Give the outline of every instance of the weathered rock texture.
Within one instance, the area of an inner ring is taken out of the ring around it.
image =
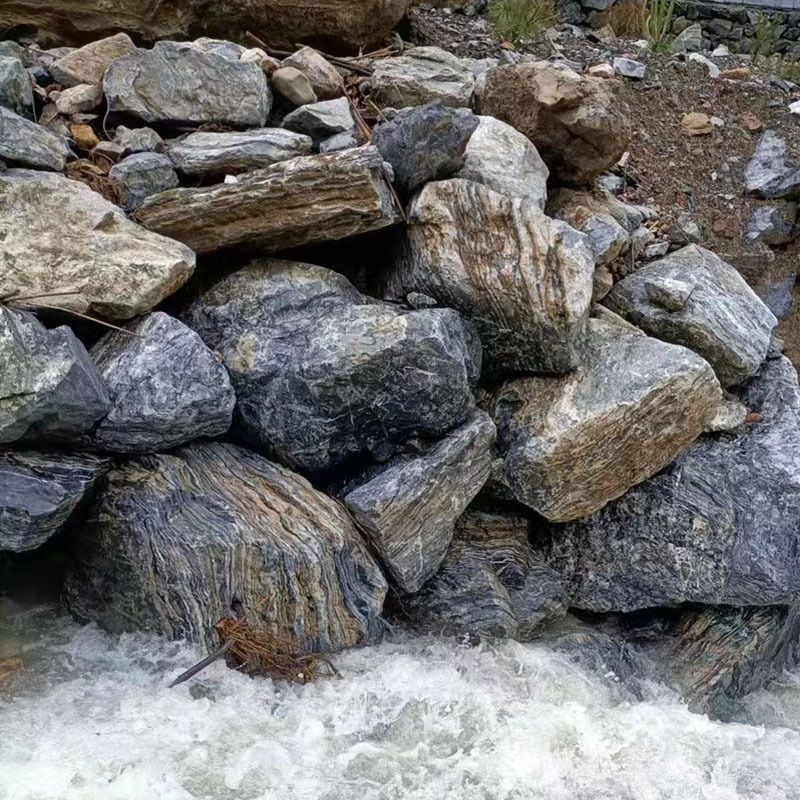
[[[772,331],[778,321],[748,285],[738,271],[710,251],[695,245],[690,245],[659,260],[645,265],[617,283],[604,302],[609,308],[654,337],[690,348],[701,355],[711,364],[723,386],[734,385],[755,374],[768,352]]]
[[[0,550],[20,552],[33,549],[41,545],[62,529],[78,506],[111,464],[109,460],[86,454],[42,453],[6,450],[0,452]]]
[[[154,312],[138,319],[126,327],[135,336],[115,331],[108,332],[91,350],[91,355],[110,396],[111,408],[95,429],[94,438],[97,445],[104,450],[126,453],[151,453],[167,450],[197,438],[221,435],[230,428],[235,401],[235,396],[226,370],[214,353],[208,349],[197,334],[175,319],[161,312]]]
[[[589,184],[598,175],[613,166],[626,150],[631,136],[631,127],[627,109],[615,96],[608,81],[580,75],[570,69],[546,62],[524,62],[513,65],[496,67],[484,73],[476,84],[476,109],[479,113],[496,117],[510,124],[533,142],[552,173],[562,181],[574,184]]]
[[[0,55],[0,105],[20,114],[31,114],[32,110],[33,98],[31,79],[22,62],[18,59],[13,57]]]
[[[563,372],[578,364],[577,345],[584,331],[592,295],[593,259],[586,238],[563,223],[545,218],[536,202],[503,196],[473,181],[456,179],[426,185],[410,204],[402,249],[388,279],[387,291],[390,297],[402,298],[411,291],[425,294],[459,311],[476,324],[484,347],[486,366],[491,371],[520,370]]]
[[[788,150],[786,142],[774,130],[768,130],[763,133],[758,142],[753,156],[745,171],[745,188],[747,192],[762,198],[785,198],[795,200],[800,199],[800,167],[788,162]]]
[[[770,246],[779,246],[788,243],[798,236],[797,218],[798,214],[798,204],[793,202],[758,206],[754,209],[747,226],[746,237],[749,242],[762,242]]]
[[[496,390],[487,406],[498,427],[498,450],[505,455],[504,475],[516,498],[549,519],[563,521],[587,516],[666,466],[701,433],[713,417],[721,397],[719,385],[708,363],[692,352],[592,318],[580,368],[561,378],[532,377],[507,381]]]
[[[337,99],[303,105],[287,115],[282,122],[282,127],[291,131],[309,136],[317,143],[341,133],[353,130],[355,126],[355,122],[348,99],[343,97]]]
[[[69,151],[66,140],[42,126],[28,120],[10,110],[0,106],[0,159],[21,166],[47,170],[64,171]]]
[[[485,483],[489,474],[496,427],[484,412],[475,412],[468,422],[444,438],[419,457],[404,457],[373,474],[368,473],[365,480],[347,492],[344,501],[393,580],[402,591],[414,593],[435,574],[442,562],[452,539],[455,522]]]
[[[201,253],[232,246],[246,246],[269,252],[325,241],[336,240],[395,224],[399,219],[384,172],[382,158],[376,149],[368,146],[329,154],[292,159],[242,176],[238,184],[226,184],[200,189],[178,189],[150,198],[137,211],[136,218],[147,228],[183,242]]]
[[[57,59],[48,68],[55,81],[66,87],[76,86],[82,84],[100,84],[104,74],[113,61],[134,51],[136,47],[128,35],[123,32],[112,36],[94,41],[80,48],[71,51]]]
[[[149,196],[177,187],[179,183],[177,175],[170,159],[166,155],[159,153],[144,152],[130,155],[112,167],[108,175],[109,179],[120,186],[125,193],[127,209],[137,208]]]
[[[224,278],[190,304],[182,317],[212,348],[222,353],[238,398],[235,426],[242,438],[286,464],[306,470],[322,470],[370,453],[387,458],[392,452],[392,443],[401,443],[413,435],[439,436],[466,420],[473,405],[470,387],[480,369],[480,347],[472,330],[450,309],[405,312],[362,296],[343,276],[320,267],[285,261],[259,261]]]
[[[306,76],[314,92],[319,100],[329,100],[341,96],[344,92],[344,85],[343,78],[332,64],[311,47],[303,47],[288,58],[284,59],[282,63],[284,67],[288,66],[297,69]]]
[[[667,469],[586,520],[564,525],[546,526],[534,540],[537,549],[553,568],[564,574],[571,606],[598,611],[625,611],[690,602],[735,605],[792,604],[800,590],[800,555],[798,521],[800,510],[800,398],[796,373],[787,358],[766,361],[757,376],[734,390],[745,404],[764,419],[742,433],[701,437]]]
[[[379,633],[381,611],[387,583],[345,511],[336,502],[314,490],[306,480],[245,450],[222,444],[196,444],[171,454],[140,457],[111,472],[105,491],[77,539],[65,583],[66,602],[75,615],[93,620],[112,633],[143,630],[205,644],[211,650],[220,645],[215,625],[224,618],[236,618],[238,606],[267,633],[280,636],[304,651],[327,651],[365,643]]]
[[[126,319],[149,310],[182,285],[194,271],[195,254],[183,245],[152,233],[129,221],[121,210],[81,183],[57,175],[21,170],[10,170],[0,174],[0,231],[4,240],[0,249],[0,296],[8,294],[35,295],[48,304],[114,319]]]

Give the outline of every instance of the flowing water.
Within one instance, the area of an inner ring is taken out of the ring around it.
[[[690,712],[671,689],[653,684],[635,701],[611,674],[586,672],[544,645],[467,646],[451,640],[398,636],[380,645],[339,655],[335,661],[343,676],[301,687],[250,679],[217,664],[189,683],[169,691],[166,684],[202,656],[193,648],[144,635],[112,637],[91,626],[82,627],[51,610],[12,615],[0,629],[0,659],[12,644],[22,652],[24,668],[0,686],[0,800],[425,800],[800,800],[800,677],[787,676],[777,687],[750,697],[741,722],[723,724]]]

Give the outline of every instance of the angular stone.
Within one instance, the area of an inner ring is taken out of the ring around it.
[[[614,59],[613,67],[616,74],[629,78],[639,80],[644,79],[646,72],[646,65],[642,63],[628,58],[618,57]]]
[[[63,90],[56,101],[56,108],[61,115],[68,116],[91,111],[102,103],[103,95],[101,86],[89,84],[82,84]]]
[[[714,416],[721,397],[719,385],[708,363],[687,349],[670,345],[606,322],[591,319],[580,368],[561,378],[543,377],[519,378],[500,385],[484,404],[498,427],[498,450],[505,458],[504,475],[516,498],[552,521],[573,520],[593,513],[666,466],[701,433]]]
[[[395,184],[401,193],[407,195],[427,182],[447,178],[459,171],[465,164],[465,148],[478,125],[479,119],[467,109],[450,109],[437,102],[418,107],[413,107],[401,110],[390,120],[379,125],[374,129],[372,142],[386,161],[392,165],[395,177]]]
[[[800,167],[788,162],[787,157],[788,150],[786,142],[774,130],[766,130],[758,140],[754,154],[745,171],[745,189],[749,193],[765,199],[782,198],[793,200],[800,200]]]
[[[78,149],[88,150],[92,150],[101,142],[90,125],[86,124],[76,125],[74,124],[70,126],[70,135],[75,144]]]
[[[49,330],[28,313],[0,307],[0,443],[10,443],[21,439],[65,443],[78,442],[109,409],[108,394],[85,349],[69,328],[64,326]]]
[[[441,101],[443,105],[458,108],[470,107],[474,81],[472,60],[459,58],[437,47],[417,47],[406,51],[402,56],[376,60],[368,85],[371,98],[378,106],[400,108],[425,104],[434,101]]]
[[[0,296],[16,293],[40,297],[50,305],[113,319],[126,319],[149,310],[182,285],[194,271],[195,254],[183,245],[152,233],[129,221],[121,210],[107,201],[84,184],[58,175],[21,170],[10,170],[0,174],[0,215],[5,233],[0,255]]]
[[[315,50],[309,47],[304,47],[282,61],[283,65],[296,68],[306,76],[319,100],[330,100],[341,96],[344,92],[343,79],[335,67]]]
[[[125,32],[91,42],[62,56],[49,65],[49,70],[56,82],[67,88],[83,84],[100,84],[107,69],[115,60],[136,50],[135,44]]]
[[[495,427],[488,415],[476,411],[464,425],[458,428],[418,457],[403,457],[374,472],[369,472],[346,492],[344,501],[389,575],[402,592],[417,592],[439,569],[451,542],[456,521],[488,479],[492,457],[491,448],[495,439]]]
[[[319,152],[322,154],[335,152],[360,146],[361,142],[355,130],[340,133],[322,141],[319,144]]]
[[[280,67],[271,74],[271,84],[275,91],[296,106],[300,106],[317,103],[318,98],[307,76],[299,70],[293,67]]]
[[[65,527],[79,505],[110,466],[110,460],[87,454],[44,453],[4,450],[0,452],[0,551],[24,552],[40,546]]]
[[[121,145],[124,150],[124,155],[129,155],[144,152],[163,152],[165,149],[165,142],[157,132],[152,129],[147,127],[131,129],[121,125],[116,129],[114,141]]]
[[[120,186],[124,191],[127,199],[126,208],[130,210],[137,208],[149,196],[177,187],[179,183],[177,175],[169,157],[161,153],[143,152],[128,156],[112,167],[108,175],[109,179]]]
[[[129,324],[126,329],[136,336],[112,330],[91,348],[91,356],[110,396],[111,410],[94,428],[94,441],[102,450],[125,453],[153,453],[167,450],[199,438],[223,435],[230,427],[236,398],[226,369],[213,352],[208,349],[197,334],[177,320],[161,312],[152,312]]]
[[[746,237],[749,242],[762,242],[770,246],[779,246],[791,242],[798,234],[797,225],[798,207],[797,203],[790,202],[760,206],[754,209],[747,228]]]
[[[581,75],[567,67],[546,62],[523,62],[513,65],[501,66],[488,70],[475,85],[476,110],[507,122],[531,140],[554,176],[564,182],[572,184],[591,184],[598,175],[614,166],[627,148],[631,137],[631,127],[628,110],[624,103],[616,98],[611,83],[603,79]]]
[[[672,45],[672,49],[674,53],[691,52],[700,52],[703,48],[703,32],[700,23],[695,23],[690,25],[681,32],[673,40]]]
[[[379,634],[386,582],[344,509],[300,477],[250,452],[227,444],[208,443],[189,446],[167,455],[143,456],[110,472],[107,488],[76,537],[65,581],[65,596],[69,609],[80,618],[91,619],[113,634],[141,630],[204,644],[210,651],[219,648],[218,622],[238,616],[241,607],[249,624],[268,635],[278,636],[305,652],[329,651],[366,643]]]
[[[690,245],[659,260],[646,264],[616,284],[604,302],[608,307],[652,336],[694,350],[711,364],[723,386],[735,384],[755,374],[767,354],[773,329],[777,324],[776,318],[752,290],[738,271],[710,251],[695,245]],[[664,280],[676,281],[683,285],[671,294],[671,299],[653,298],[653,286],[656,281],[666,291]],[[691,294],[686,299],[686,286]]]
[[[271,94],[265,74],[257,65],[227,59],[221,56],[205,52],[194,44],[163,41],[156,43],[152,50],[139,49],[113,62],[105,73],[103,84],[109,112],[131,115],[149,123],[198,125],[211,122],[254,127],[264,127],[272,104]]]
[[[136,212],[136,217],[145,227],[188,244],[197,252],[204,253],[231,246],[245,246],[269,252],[325,241],[332,241],[396,224],[399,218],[384,171],[383,160],[376,149],[370,146],[323,155],[295,158],[241,176],[238,183],[195,189],[178,189],[149,198]]]
[[[320,102],[304,105],[288,114],[282,122],[282,128],[309,136],[317,143],[332,136],[355,128],[355,121],[352,115],[348,98],[339,99]]]
[[[69,149],[65,139],[51,132],[44,127],[32,122],[5,108],[0,105],[0,159],[18,165],[47,170],[64,171],[69,153]]]
[[[31,79],[23,64],[19,59],[0,55],[0,105],[20,114],[30,114],[33,106],[33,96]]]
[[[410,292],[421,292],[458,311],[476,324],[483,344],[488,371],[518,370],[564,372],[578,364],[577,344],[584,331],[592,296],[593,258],[586,238],[563,223],[545,217],[535,202],[501,195],[477,183],[456,179],[426,185],[410,204],[403,245],[388,280],[387,296],[400,299]]]
[[[343,276],[320,267],[289,261],[258,261],[225,277],[189,304],[182,316],[188,325],[198,332],[208,346],[222,353],[239,400],[233,428],[250,443],[290,466],[311,471],[327,469],[372,453],[385,460],[397,445],[416,435],[439,437],[465,420],[474,406],[470,388],[479,373],[480,351],[474,332],[450,308],[409,312],[363,297]]]
[[[208,37],[202,37],[195,40],[193,44],[204,52],[220,56],[234,62],[242,60],[246,53],[250,52],[243,45],[224,39],[220,39]],[[249,59],[247,63],[253,63]]]
[[[543,210],[547,199],[547,182],[550,172],[536,149],[529,139],[509,125],[490,116],[481,116],[477,127],[466,146],[464,167],[454,176],[480,183],[497,192],[512,197],[528,199],[534,202]]]

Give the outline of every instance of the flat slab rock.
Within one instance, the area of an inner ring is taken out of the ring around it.
[[[578,364],[578,342],[584,333],[592,297],[593,257],[586,238],[565,224],[545,217],[536,202],[502,195],[472,181],[455,179],[427,184],[411,202],[408,211],[408,224],[398,256],[387,278],[386,297],[403,300],[410,292],[419,292],[461,312],[477,326],[484,349],[486,370],[496,372],[516,370],[564,373]]]
[[[565,521],[590,515],[667,465],[701,433],[713,417],[721,398],[721,389],[709,365],[695,353],[594,318],[589,323],[582,363],[574,372],[559,378],[541,377],[520,378],[501,384],[483,403],[498,427],[498,451],[505,457],[504,476],[516,499],[552,521]]]
[[[0,159],[18,166],[60,172],[65,169],[66,161],[70,151],[65,139],[42,126],[28,120],[13,111],[0,105]]]
[[[571,606],[592,611],[625,611],[690,602],[741,606],[792,605],[800,589],[800,550],[798,546],[800,509],[800,397],[795,370],[786,358],[765,361],[758,375],[733,391],[737,398],[764,419],[741,432],[701,437],[666,470],[628,491],[626,495],[589,518],[564,525],[543,525],[534,541],[540,555],[564,576]]]
[[[111,407],[107,415],[96,426],[93,433],[94,443],[103,450],[124,453],[150,453],[168,450],[197,438],[219,436],[229,429],[236,399],[226,369],[215,354],[205,346],[199,335],[177,320],[161,312],[154,312],[141,317],[125,328],[136,336],[117,331],[110,331],[92,347],[91,356],[110,396]]]
[[[65,577],[65,599],[71,611],[113,633],[141,630],[200,643],[213,651],[220,645],[216,623],[237,616],[236,608],[240,603],[249,624],[288,641],[304,652],[323,652],[368,643],[381,631],[380,616],[387,584],[344,509],[301,477],[250,452],[227,444],[196,444],[167,455],[146,456],[126,463],[109,474],[106,488],[74,542],[74,552]]]
[[[238,398],[234,429],[246,441],[292,467],[311,471],[322,470],[372,455],[384,462],[393,452],[395,445],[417,435],[439,437],[466,420],[475,404],[470,390],[480,371],[480,345],[473,329],[450,308],[410,312],[362,296],[343,276],[323,268],[295,262],[263,260],[228,275],[190,302],[181,318],[224,358]]]
[[[654,337],[690,348],[701,355],[711,364],[723,386],[739,383],[757,372],[769,349],[772,331],[779,321],[749,286],[739,272],[710,251],[691,244],[659,260],[646,264],[616,284],[603,302],[613,311]]]
[[[47,296],[46,303],[111,319],[126,319],[148,311],[181,286],[194,271],[195,254],[182,244],[150,232],[128,220],[123,212],[82,183],[58,175],[24,170],[10,170],[0,174],[0,227],[5,235],[0,252],[0,296],[16,293],[27,296]]]
[[[39,547],[64,528],[80,504],[90,493],[99,480],[111,466],[111,460],[88,454],[46,453],[4,450],[0,452],[0,551],[24,552]]]
[[[137,211],[135,217],[144,227],[183,242],[199,253],[237,246],[257,249],[261,252],[272,252],[325,241],[332,241],[390,226],[399,221],[380,154],[374,147],[368,146],[329,154],[294,158],[242,176],[238,183],[195,189],[177,189],[149,198]]]
[[[451,541],[456,521],[488,479],[492,459],[491,448],[495,439],[495,427],[488,415],[476,411],[465,424],[446,436],[419,457],[405,457],[367,474],[364,480],[348,490],[343,500],[396,585],[404,592],[416,592],[435,574],[444,559]]]

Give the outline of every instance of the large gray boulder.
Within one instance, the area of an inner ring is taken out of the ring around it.
[[[722,394],[710,365],[694,353],[603,321],[591,319],[581,365],[575,371],[559,378],[545,377],[518,378],[499,385],[485,403],[498,428],[498,451],[505,457],[504,476],[516,499],[553,521],[573,520],[593,513],[664,467],[701,434],[716,412]]]
[[[168,153],[176,168],[186,175],[205,175],[234,174],[267,167],[278,162],[311,154],[313,143],[310,137],[278,128],[263,128],[239,132],[198,132],[168,143]]]
[[[71,50],[55,60],[49,66],[49,70],[56,82],[67,88],[84,84],[100,84],[107,69],[115,60],[136,50],[136,46],[126,33],[119,33],[112,36],[93,41],[79,48]]]
[[[690,348],[701,355],[711,364],[723,386],[736,384],[755,374],[766,356],[777,319],[749,286],[739,272],[710,251],[695,245],[690,245],[659,260],[646,264],[616,284],[603,302],[612,310],[654,337]]]
[[[195,44],[163,41],[156,43],[152,50],[139,49],[112,62],[105,73],[103,83],[109,112],[129,115],[149,123],[198,125],[211,122],[254,127],[264,127],[271,108],[272,98],[265,72],[256,64],[230,60],[211,52],[205,52]]]
[[[330,468],[370,454],[383,460],[392,454],[393,446],[419,434],[436,438],[466,420],[474,404],[470,388],[480,369],[480,348],[472,329],[450,308],[408,312],[363,297],[343,276],[319,267],[292,261],[258,261],[225,277],[190,303],[182,315],[187,324],[199,333],[208,346],[222,353],[238,398],[234,429],[248,442],[294,468],[313,471]]]
[[[64,170],[70,151],[65,139],[42,126],[30,121],[0,105],[0,159],[15,165],[59,172]]]
[[[40,546],[65,527],[78,507],[110,466],[110,460],[87,454],[45,453],[4,450],[0,452],[0,551],[24,552]]]
[[[73,613],[115,633],[143,630],[203,644],[212,651],[220,645],[217,623],[237,616],[239,608],[259,634],[277,636],[302,652],[323,652],[366,643],[378,635],[386,582],[344,509],[299,476],[248,451],[226,444],[195,444],[168,455],[144,456],[123,465],[109,473],[107,486],[76,538],[65,581],[65,600]]]
[[[0,55],[0,105],[20,114],[31,115],[33,106],[32,80],[22,62],[18,59],[13,57]]]
[[[236,399],[226,369],[215,354],[207,348],[198,335],[179,321],[161,312],[152,312],[125,327],[128,332],[110,331],[91,349],[91,356],[110,396],[111,409],[94,429],[94,442],[103,450],[125,453],[150,453],[164,451],[198,438],[224,434],[230,427]]]
[[[400,300],[413,291],[427,295],[447,306],[457,309],[477,326],[485,351],[485,367],[490,371],[521,370],[525,371],[564,372],[578,365],[578,343],[584,333],[592,296],[593,258],[585,237],[563,223],[546,218],[534,200],[507,197],[475,182],[457,179],[427,184],[408,206],[408,224],[399,254],[387,280],[387,296]]]
[[[85,349],[69,328],[64,325],[49,331],[29,313],[0,307],[0,445],[22,439],[48,442],[80,442],[109,408],[108,394]]]
[[[295,158],[241,176],[238,183],[195,189],[177,189],[148,198],[134,216],[144,227],[183,242],[200,254],[236,245],[268,253],[326,241],[332,241],[390,226],[399,221],[399,212],[394,203],[381,156],[375,148],[368,146],[329,154]]]
[[[735,433],[701,437],[668,468],[587,519],[564,525],[544,525],[532,541],[539,554],[564,576],[571,606],[594,611],[625,611],[690,602],[732,605],[792,604],[800,591],[800,459],[800,396],[796,372],[787,358],[765,361],[758,375],[733,391],[746,406],[763,417],[761,421]]]
[[[126,199],[126,209],[131,210],[136,208],[149,196],[177,187],[179,183],[177,175],[169,157],[161,153],[143,152],[129,155],[111,168],[107,177],[123,189]]]
[[[16,294],[38,297],[43,303],[112,319],[126,319],[148,311],[181,286],[194,271],[195,254],[182,244],[152,233],[128,220],[123,212],[84,184],[58,175],[24,170],[10,170],[0,174],[0,224],[4,233],[0,256],[0,296]]]
[[[765,199],[782,198],[793,200],[800,200],[800,167],[789,162],[787,142],[772,130],[766,130],[759,139],[753,155],[745,170],[745,188],[748,193]]]
[[[402,592],[414,593],[435,574],[444,559],[451,541],[456,521],[483,486],[489,476],[492,446],[495,439],[495,427],[488,415],[476,411],[466,423],[432,446],[423,455],[402,457],[377,471],[369,473],[357,484],[349,487],[343,499],[389,575]]]

